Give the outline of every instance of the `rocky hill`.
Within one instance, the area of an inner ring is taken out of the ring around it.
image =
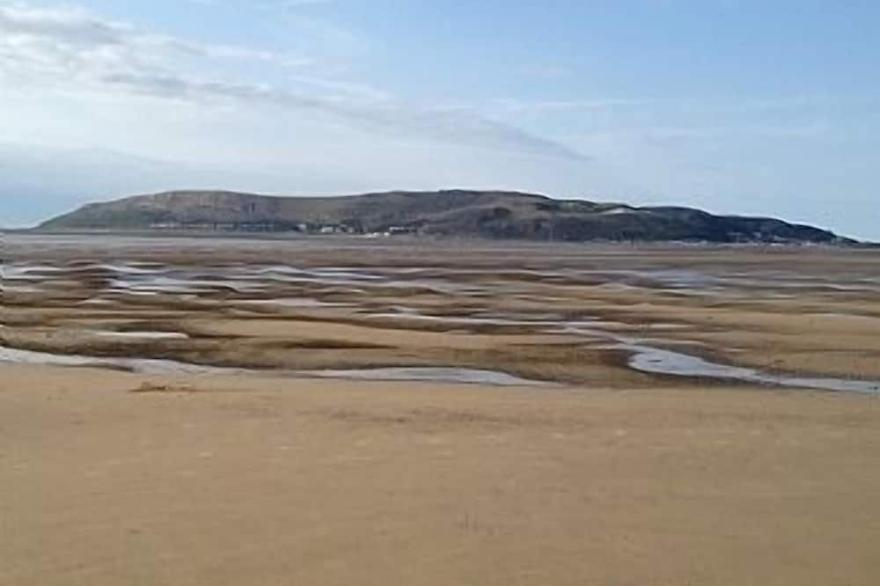
[[[450,190],[434,192],[392,192],[333,197],[280,197],[221,191],[179,191],[130,197],[106,203],[94,203],[46,222],[37,229],[48,231],[71,230],[202,230],[248,232],[298,232],[312,234],[340,233],[363,234],[411,234],[439,236],[568,241],[666,241],[840,243],[852,242],[829,231],[770,218],[721,216],[686,207],[637,207],[616,203],[601,203],[579,200],[559,200],[536,194],[499,191]]]

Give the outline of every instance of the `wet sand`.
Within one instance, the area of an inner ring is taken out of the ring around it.
[[[633,584],[875,584],[880,578],[880,398],[873,389],[880,375],[880,254],[876,251],[770,248],[592,247],[345,240],[280,241],[15,236],[4,241],[0,358],[0,584]],[[807,380],[862,392],[820,392],[770,383]]]
[[[6,242],[3,269],[4,301],[0,346],[49,354],[157,359],[208,366],[296,371],[451,368],[492,371],[529,380],[639,388],[681,384],[688,381],[649,375],[666,374],[702,382],[712,378],[837,390],[880,392],[880,253],[871,250],[762,248],[635,248],[512,245],[512,251],[487,243],[376,243],[360,240],[295,241],[17,237]]]

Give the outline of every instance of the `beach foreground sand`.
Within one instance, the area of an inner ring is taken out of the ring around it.
[[[880,582],[880,259],[877,250],[772,247],[610,246],[344,239],[242,239],[14,234],[4,239],[0,325],[0,586],[10,586],[565,585],[871,586]],[[410,377],[408,381],[352,380],[378,376]]]
[[[356,382],[246,377],[149,377],[107,370],[1,365],[0,384],[0,583],[18,586],[364,584],[529,584],[874,585],[880,578],[880,402],[872,396],[743,388],[635,390],[505,388],[408,382]]]

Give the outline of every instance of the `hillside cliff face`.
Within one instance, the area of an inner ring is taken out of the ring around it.
[[[791,224],[777,219],[714,215],[695,209],[680,207],[634,207],[623,204],[553,199],[537,194],[497,191],[451,190],[435,192],[393,192],[333,197],[278,197],[222,191],[180,191],[130,197],[112,202],[91,204],[41,224],[40,230],[215,230],[219,231],[384,234],[408,233],[421,235],[565,241],[573,242],[598,240],[821,243],[850,242],[828,231],[804,225]]]

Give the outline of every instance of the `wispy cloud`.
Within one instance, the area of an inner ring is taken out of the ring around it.
[[[265,85],[190,79],[181,76],[120,73],[103,76],[102,81],[130,92],[159,97],[204,100],[234,100],[250,104],[274,105],[297,110],[311,110],[333,115],[375,132],[406,135],[476,147],[518,151],[536,155],[579,160],[586,159],[583,155],[560,144],[531,135],[514,127],[472,115],[466,111],[404,107],[393,101],[365,103],[349,100],[292,92]]]
[[[311,59],[260,49],[222,44],[210,44],[172,36],[142,31],[130,25],[101,18],[83,9],[74,7],[56,8],[35,8],[20,3],[9,7],[0,7],[0,75],[16,74],[37,81],[52,81],[51,75],[83,73],[82,77],[94,77],[104,71],[129,69],[154,70],[171,67],[181,57],[203,59],[255,61],[293,69],[301,69],[312,64]]]
[[[247,0],[235,2],[235,0],[186,0],[194,4],[199,4],[209,6],[213,6],[225,4],[244,4],[262,9],[278,9],[287,10],[310,6],[331,4],[336,0]]]
[[[532,115],[614,110],[632,111],[649,109],[690,113],[702,113],[706,112],[727,113],[769,112],[777,110],[792,111],[815,109],[825,109],[831,107],[876,106],[880,101],[880,95],[852,94],[795,94],[791,95],[765,96],[756,95],[707,97],[703,98],[685,97],[616,97],[585,99],[538,99],[498,98],[487,103],[487,109],[504,113]]]
[[[490,109],[509,114],[533,114],[605,110],[637,107],[655,103],[651,100],[636,98],[569,99],[522,100],[513,98],[504,98],[491,101],[489,105]]]
[[[83,89],[120,95],[135,94],[164,99],[211,101],[232,101],[246,108],[256,108],[270,104],[296,112],[316,111],[371,131],[485,148],[572,159],[582,158],[576,151],[502,123],[488,120],[466,111],[419,106],[394,99],[390,94],[365,84],[322,76],[316,61],[306,56],[288,55],[257,48],[205,43],[138,29],[130,24],[111,21],[80,8],[38,8],[23,4],[0,8],[0,76],[23,84],[51,86],[69,91]],[[256,82],[229,74],[229,63],[243,60],[268,64],[284,69],[272,81]]]

